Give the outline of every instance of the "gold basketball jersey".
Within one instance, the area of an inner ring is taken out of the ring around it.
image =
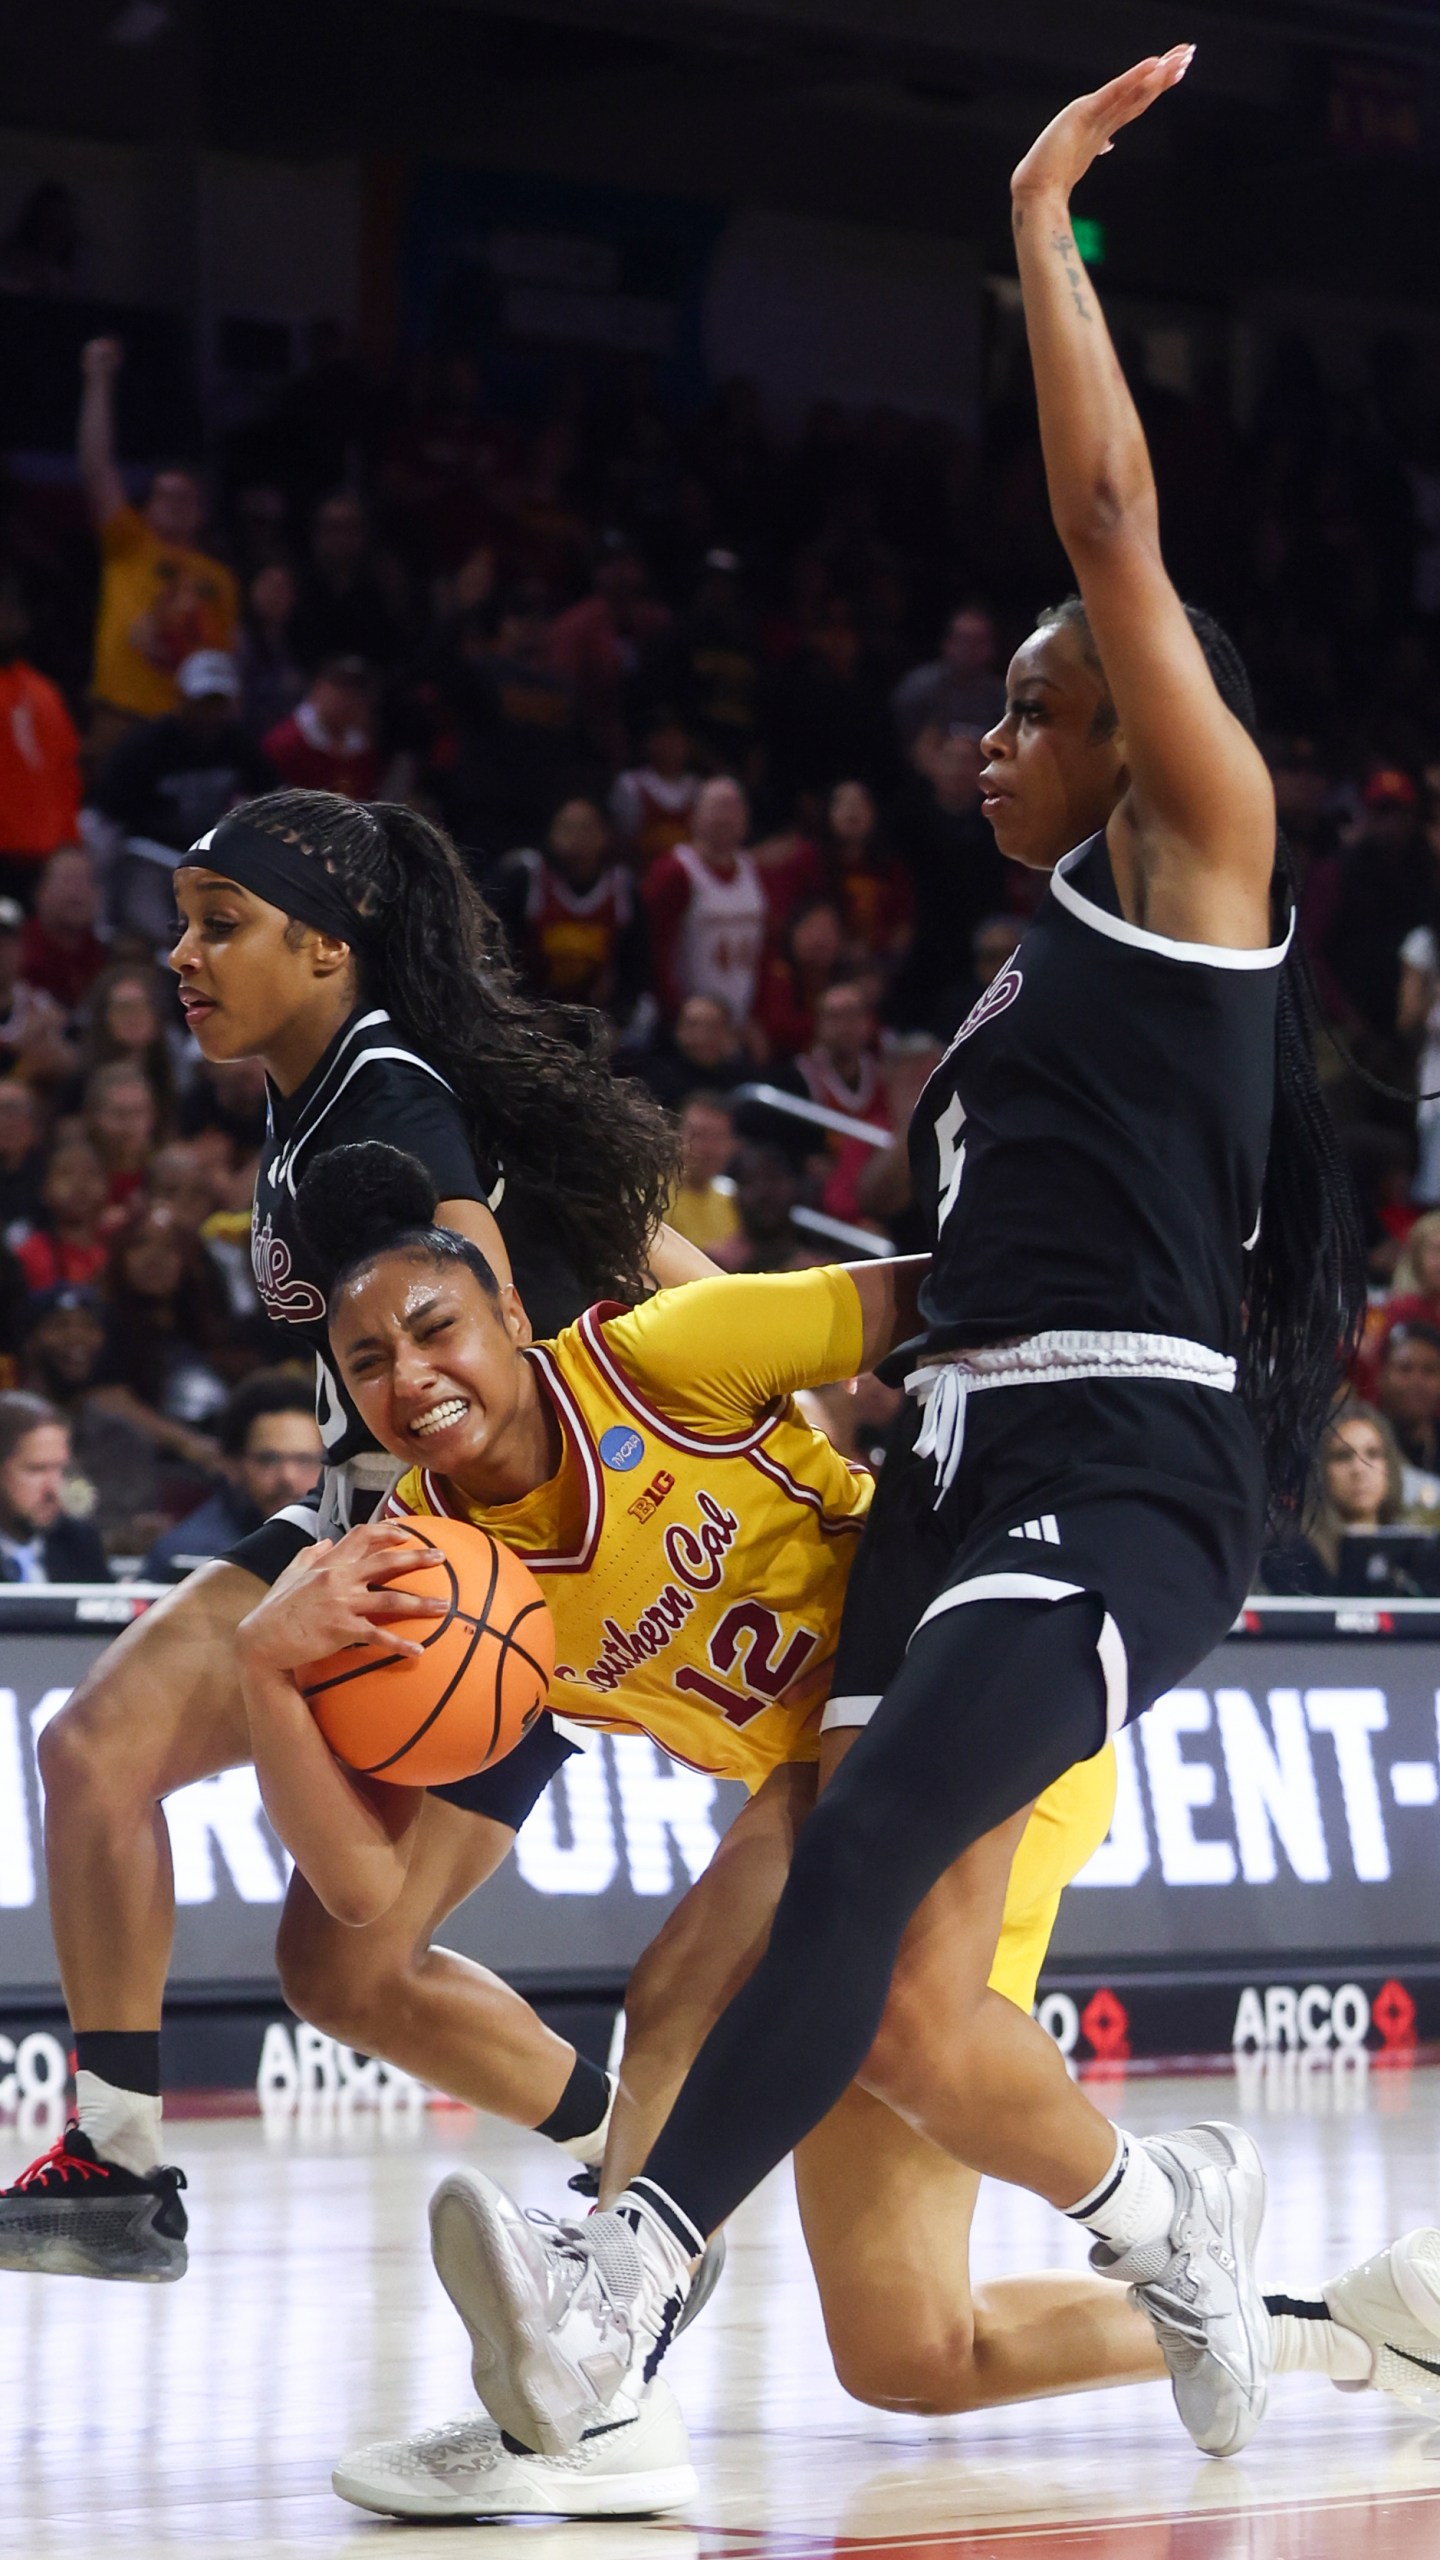
[[[397,1510],[470,1519],[491,1531],[539,1576],[556,1625],[555,1713],[614,1731],[646,1730],[676,1760],[756,1787],[782,1761],[815,1759],[851,1561],[873,1486],[794,1410],[792,1391],[853,1376],[863,1357],[858,1292],[840,1268],[787,1274],[728,1277],[664,1291],[639,1308],[595,1307],[553,1341],[528,1349],[562,1425],[565,1455],[555,1478],[515,1504],[482,1508],[426,1469],[407,1473],[392,1499]]]

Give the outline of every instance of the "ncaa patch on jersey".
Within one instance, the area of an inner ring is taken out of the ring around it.
[[[606,1429],[598,1443],[599,1454],[604,1466],[614,1472],[629,1472],[639,1465],[644,1455],[645,1444],[641,1434],[629,1426],[616,1425]]]

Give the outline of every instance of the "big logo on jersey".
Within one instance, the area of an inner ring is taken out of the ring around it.
[[[1006,967],[982,994],[957,1031],[946,1054],[950,1054],[991,1019],[1010,1006],[1020,994],[1023,982],[1021,971],[1012,964]]]
[[[271,1218],[267,1215],[264,1220],[252,1223],[252,1267],[256,1288],[269,1318],[280,1323],[300,1323],[324,1320],[327,1302],[317,1288],[294,1277],[290,1249],[283,1239],[275,1235]]]

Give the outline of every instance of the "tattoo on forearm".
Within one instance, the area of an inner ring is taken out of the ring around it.
[[[1088,323],[1092,321],[1093,315],[1083,290],[1084,273],[1072,233],[1068,230],[1054,235],[1052,245],[1060,256],[1071,291],[1073,305],[1077,314]]]

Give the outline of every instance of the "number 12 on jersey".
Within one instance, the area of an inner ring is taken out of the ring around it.
[[[815,1633],[800,1626],[782,1648],[783,1628],[774,1613],[755,1601],[733,1605],[724,1615],[709,1638],[707,1652],[716,1672],[730,1672],[743,1657],[743,1673],[755,1694],[739,1691],[698,1668],[683,1665],[674,1675],[675,1689],[704,1700],[735,1726],[743,1726],[781,1697],[805,1666],[820,1641]]]

